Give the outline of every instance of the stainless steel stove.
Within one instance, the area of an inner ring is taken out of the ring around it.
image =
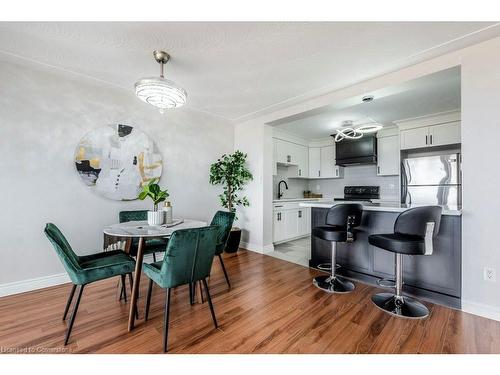
[[[334,201],[353,201],[372,202],[373,199],[380,199],[380,186],[344,186],[344,198],[335,198]]]

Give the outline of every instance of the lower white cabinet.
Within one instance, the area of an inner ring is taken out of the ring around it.
[[[280,242],[285,240],[286,239],[285,230],[285,221],[284,212],[282,211],[277,211],[273,212],[273,242]]]
[[[273,242],[276,243],[282,242],[304,236],[309,235],[311,230],[310,221],[310,208],[304,207],[300,207],[295,201],[282,204],[275,204],[273,212]]]

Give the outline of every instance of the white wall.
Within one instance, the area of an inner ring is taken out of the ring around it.
[[[76,144],[87,131],[105,124],[116,122],[136,126],[154,138],[163,156],[163,173],[161,184],[168,188],[176,216],[208,220],[219,207],[217,196],[221,189],[208,184],[209,166],[221,154],[232,151],[234,146],[234,127],[222,119],[185,108],[169,111],[162,115],[154,108],[138,100],[132,91],[114,87],[94,80],[36,65],[30,65],[21,61],[13,62],[0,56],[0,142],[1,198],[0,235],[3,245],[0,251],[0,293],[14,282],[62,273],[63,268],[43,233],[45,222],[55,222],[65,234],[76,251],[81,254],[102,250],[102,227],[118,221],[118,211],[126,209],[149,208],[150,202],[123,202],[110,201],[93,194],[81,181],[75,170],[73,159]]]
[[[496,237],[497,225],[500,209],[500,195],[497,190],[500,185],[500,174],[495,172],[499,169],[500,161],[497,142],[500,137],[500,59],[500,37],[447,54],[349,87],[316,97],[311,98],[292,106],[247,121],[239,126],[247,125],[258,135],[255,140],[258,144],[265,141],[257,139],[265,134],[258,129],[264,124],[320,107],[342,100],[363,95],[368,92],[397,84],[456,66],[461,64],[462,86],[462,140],[463,172],[462,295],[463,310],[500,320],[500,247]],[[263,220],[268,222],[272,216],[272,170],[267,170],[262,176],[263,184],[260,188],[264,195],[262,203],[265,216]],[[484,281],[483,276],[484,267],[496,268],[497,282]],[[262,242],[264,247],[272,242],[272,225],[265,225],[262,235]],[[263,166],[272,165],[272,153],[264,154]],[[251,152],[262,152],[259,148]]]

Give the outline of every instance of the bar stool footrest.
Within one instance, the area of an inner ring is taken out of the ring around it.
[[[384,278],[382,278],[377,280],[377,285],[378,285],[383,288],[389,288],[393,289],[396,287],[396,283],[394,279]]]

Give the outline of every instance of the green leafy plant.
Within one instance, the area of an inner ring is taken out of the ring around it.
[[[141,201],[149,197],[153,200],[154,207],[154,211],[158,211],[158,204],[166,200],[169,195],[167,190],[162,190],[158,183],[160,179],[156,178],[149,181],[148,184],[144,185],[143,188],[138,197]]]
[[[238,150],[231,154],[224,154],[214,163],[210,167],[210,177],[209,181],[213,185],[223,184],[223,192],[219,196],[221,205],[229,211],[235,213],[237,206],[249,206],[249,202],[246,196],[240,197],[237,193],[243,189],[244,185],[253,179],[253,177],[246,165],[247,154],[246,154]]]

